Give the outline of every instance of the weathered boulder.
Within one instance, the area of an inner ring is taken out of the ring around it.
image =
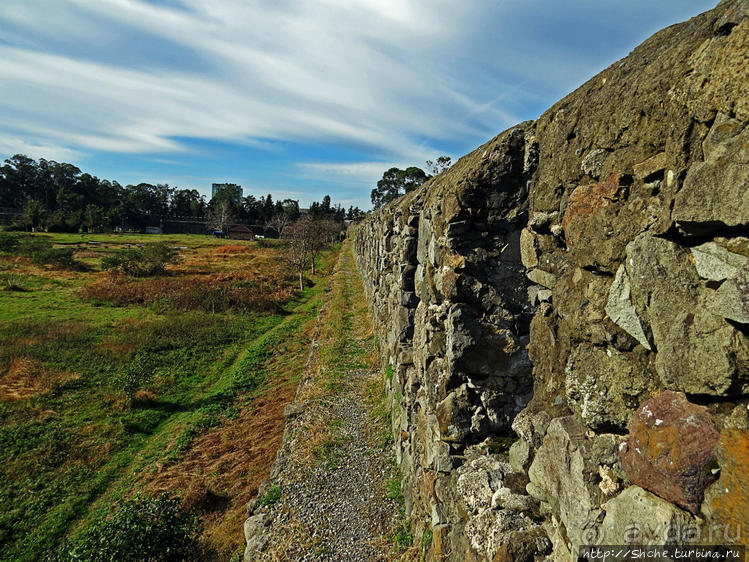
[[[685,511],[637,486],[630,486],[606,504],[606,514],[600,527],[590,538],[595,539],[595,543],[607,545],[650,545],[685,544],[698,534],[698,526],[694,519]]]
[[[603,495],[602,491],[597,487],[598,471],[589,461],[593,442],[586,434],[586,429],[572,416],[552,419],[542,445],[537,452],[532,464],[528,471],[530,482],[527,487],[528,494],[548,505],[550,510],[558,517],[565,527],[567,535],[574,549],[586,542],[583,531],[588,521],[597,517]]]
[[[570,354],[566,369],[566,393],[568,404],[584,425],[593,429],[611,427],[624,430],[633,412],[647,395],[654,390],[654,375],[650,370],[647,358],[644,353],[632,353],[624,354],[613,348],[605,348],[582,343]]]
[[[620,452],[621,463],[629,479],[635,484],[694,513],[698,512],[703,499],[704,490],[715,479],[708,468],[715,458],[715,448],[718,442],[719,435],[707,408],[690,403],[682,393],[664,391],[644,403],[633,415],[627,440],[623,443]]]
[[[719,395],[729,392],[742,392],[747,386],[746,358],[749,341],[746,335],[701,303],[705,300],[713,301],[715,310],[726,300],[730,300],[735,294],[718,294],[701,283],[697,268],[691,263],[689,250],[675,243],[644,233],[627,245],[625,269],[631,285],[631,300],[645,333],[652,332],[652,340],[657,352],[654,365],[664,387],[691,393]],[[740,306],[740,299],[735,306],[722,305],[733,310]]]
[[[722,113],[717,116],[709,133],[703,143],[704,161],[693,164],[689,169],[682,188],[675,197],[672,219],[683,228],[699,232],[705,228],[718,223],[728,226],[736,226],[749,224],[749,190],[745,188],[749,183],[749,128],[743,123]]]

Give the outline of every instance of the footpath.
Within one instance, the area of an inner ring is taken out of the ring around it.
[[[250,502],[245,529],[247,544],[244,561],[318,560],[353,561],[385,560],[398,556],[398,544],[410,540],[390,439],[390,409],[384,399],[384,374],[378,365],[370,314],[359,276],[353,263],[350,242],[342,249],[325,306],[320,316],[305,371],[294,401],[285,408],[286,424],[283,442],[269,477],[260,488],[258,499]]]

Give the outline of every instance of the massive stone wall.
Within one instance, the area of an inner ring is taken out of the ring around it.
[[[450,559],[569,560],[580,544],[681,541],[746,543],[749,527],[747,402],[749,376],[749,1],[731,0],[687,22],[663,30],[544,113],[537,121],[517,125],[458,161],[451,169],[351,228],[357,262],[371,299],[393,407],[393,431],[410,511],[418,536],[431,533],[431,555]]]

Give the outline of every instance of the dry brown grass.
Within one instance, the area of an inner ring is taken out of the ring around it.
[[[26,357],[14,357],[11,361],[4,376],[0,380],[0,401],[9,402],[23,400],[35,395],[51,391],[54,384],[76,379],[81,376],[73,373],[53,370],[45,367],[36,361]]]
[[[34,264],[30,258],[18,256],[11,256],[7,255],[2,257],[2,262],[6,271],[15,275],[25,276],[26,275],[44,278],[52,281],[71,280],[78,278],[83,274],[79,271],[75,271],[62,269],[53,269],[40,265]]]
[[[293,288],[285,280],[274,275],[258,275],[251,272],[238,271],[233,273],[135,279],[106,274],[100,276],[81,291],[81,297],[105,301],[120,305],[144,305],[160,302],[169,308],[180,310],[193,310],[224,311],[231,308],[243,310],[266,312],[275,310],[293,295]]]
[[[144,279],[134,279],[108,273],[97,274],[79,293],[83,298],[106,301],[119,305],[144,305],[159,302],[170,308],[184,310],[224,311],[230,308],[263,312],[273,311],[289,300],[294,293],[294,284],[289,281],[288,274],[280,260],[278,249],[236,244],[182,251],[179,263],[169,266],[167,275]]]
[[[254,249],[250,246],[242,245],[227,245],[225,246],[221,246],[215,249],[215,253],[218,255],[235,254],[245,254],[254,253]]]
[[[143,486],[150,492],[182,492],[184,507],[198,509],[203,525],[202,541],[209,556],[216,560],[226,560],[244,546],[243,523],[246,516],[246,505],[257,493],[258,487],[267,476],[281,443],[285,420],[283,414],[284,407],[293,400],[298,380],[307,355],[315,320],[306,325],[303,333],[287,344],[283,353],[275,354],[266,367],[271,374],[268,378],[274,382],[241,411],[238,417],[208,431],[195,439],[186,453],[179,461],[161,467],[156,475],[145,475],[142,480]]]

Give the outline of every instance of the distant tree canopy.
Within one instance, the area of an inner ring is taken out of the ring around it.
[[[74,165],[41,159],[37,161],[18,153],[0,166],[0,208],[9,209],[21,214],[16,227],[72,232],[96,232],[106,228],[124,227],[135,230],[144,230],[146,226],[158,226],[161,218],[199,219],[209,221],[212,227],[226,228],[229,224],[268,225],[280,215],[280,225],[292,224],[301,214],[298,200],[288,199],[274,201],[271,195],[257,197],[250,195],[241,198],[239,185],[228,184],[217,190],[209,202],[196,189],[182,189],[165,184],[142,183],[125,186],[84,173]],[[340,222],[346,219],[353,220],[363,213],[359,208],[350,207],[348,212],[339,204],[333,205],[330,196],[326,195],[321,202],[312,202],[309,213],[313,219],[328,219]]]
[[[438,175],[448,169],[452,164],[451,157],[445,155],[438,157],[435,161],[427,160],[426,163],[427,170],[434,176]]]
[[[387,170],[383,175],[382,179],[377,182],[377,187],[371,191],[371,201],[375,210],[403,195],[412,191],[424,183],[430,177],[420,168],[412,166],[404,170],[394,167]]]

